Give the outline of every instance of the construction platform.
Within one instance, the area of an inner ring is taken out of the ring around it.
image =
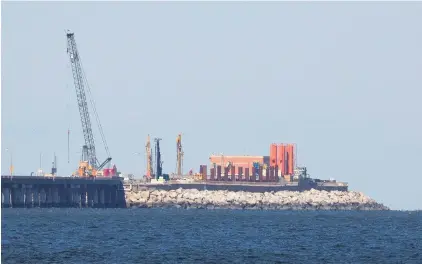
[[[176,181],[171,180],[163,183],[146,183],[133,181],[124,183],[125,190],[135,191],[139,191],[147,189],[166,190],[175,190],[180,188],[185,189],[210,190],[211,191],[221,190],[234,191],[257,192],[263,193],[264,192],[291,191],[299,191],[299,192],[313,189],[317,190],[334,191],[348,191],[348,184],[341,182],[315,182],[311,181],[293,182],[279,181],[281,182],[237,182],[229,181],[225,182],[217,181],[192,181],[190,182]]]
[[[123,186],[123,179],[117,177],[111,178],[101,177],[93,178],[65,177],[13,176],[1,175],[2,208],[13,207],[85,207],[112,208],[125,207],[125,198]]]

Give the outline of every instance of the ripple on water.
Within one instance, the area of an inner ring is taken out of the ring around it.
[[[422,263],[422,246],[420,240],[422,236],[422,217],[420,213],[396,212],[392,211],[374,212],[267,211],[208,210],[154,209],[2,209],[2,263],[171,263],[273,263],[279,261],[297,263]]]

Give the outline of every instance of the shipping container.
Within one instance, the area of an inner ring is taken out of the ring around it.
[[[110,169],[103,169],[103,176],[105,177],[109,177],[110,175]]]

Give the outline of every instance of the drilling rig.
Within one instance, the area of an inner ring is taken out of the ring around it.
[[[156,138],[154,139],[155,143],[155,151],[156,165],[155,178],[157,181],[160,177],[164,176],[162,174],[162,167],[161,154],[159,142],[160,142],[161,138]]]
[[[183,154],[181,139],[181,134],[179,134],[176,141],[177,152],[177,156],[176,173],[178,177],[182,176],[183,157],[184,153]]]
[[[153,167],[152,162],[153,164],[152,157],[151,148],[150,135],[148,135],[147,140],[146,147],[145,145],[146,150],[147,166],[146,175],[149,180],[152,177],[153,173]]]
[[[81,177],[96,177],[98,172],[100,172],[103,167],[111,161],[109,150],[105,138],[95,106],[85,74],[83,70],[80,56],[76,45],[74,33],[66,32],[67,40],[67,52],[69,56],[72,69],[73,78],[76,91],[77,99],[85,143],[82,148],[82,156],[80,161],[78,170],[76,174]],[[99,129],[108,157],[101,165],[97,159],[95,145],[88,108],[85,92],[85,85],[89,94],[92,107]]]

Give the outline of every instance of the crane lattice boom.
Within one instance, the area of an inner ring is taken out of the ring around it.
[[[97,120],[102,139],[105,146],[108,157],[102,164],[99,164],[96,155],[96,151],[92,128],[88,108],[85,92],[85,82],[86,80],[77,48],[74,33],[67,32],[67,53],[69,54],[72,70],[73,75],[74,83],[76,90],[77,99],[80,115],[85,143],[84,148],[87,153],[87,160],[94,170],[100,170],[107,163],[111,160],[108,148],[94,104],[91,97],[91,101],[95,116]],[[87,87],[90,94],[89,86],[87,82],[86,84]]]

